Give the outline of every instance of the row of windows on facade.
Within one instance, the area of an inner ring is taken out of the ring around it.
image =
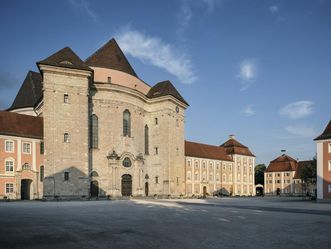
[[[224,182],[232,182],[232,174],[228,175],[228,178],[225,173],[224,175],[223,173],[222,180]],[[200,179],[200,177],[199,172],[195,172],[194,177],[194,181],[199,181]],[[191,180],[191,171],[187,172],[187,180]],[[214,181],[214,174],[210,173],[209,178],[210,181]],[[220,176],[217,172],[215,179],[215,181],[220,181]],[[206,175],[204,172],[202,175],[202,181],[206,181]],[[237,182],[241,182],[241,175],[239,174],[238,173]],[[243,182],[246,183],[247,181],[247,177],[245,174],[243,177]],[[252,183],[252,175],[249,175],[249,182]]]
[[[228,168],[229,171],[232,171],[232,165],[230,164],[227,165],[223,164],[223,168],[224,172]],[[199,166],[199,162],[197,161],[195,161],[195,168],[198,168]],[[205,168],[206,168],[206,162],[202,162],[202,167]],[[220,166],[220,165],[218,162],[216,165],[216,169],[218,170]],[[211,161],[209,164],[210,167],[213,167],[214,165]],[[237,171],[240,171],[241,167],[239,166],[237,166]],[[247,167],[245,165],[243,168],[243,171],[246,171]],[[191,165],[191,163],[189,160],[188,162],[188,167],[192,166]],[[252,172],[252,166],[249,167],[249,172]]]
[[[15,151],[15,144],[13,140],[5,140],[5,152],[8,153],[14,153]],[[31,154],[31,143],[29,142],[22,142],[22,152],[26,154]],[[40,142],[40,154],[44,154],[44,143],[42,142]]]
[[[12,159],[6,159],[5,162],[5,172],[8,173],[13,173],[14,171],[14,160]],[[44,177],[44,166],[42,166],[44,165],[40,166],[40,181],[43,181]],[[23,171],[24,170],[28,170],[30,169],[30,165],[28,163],[24,163],[22,166]]]
[[[277,177],[281,177],[282,173],[275,173],[276,178]],[[287,173],[283,173],[284,176],[290,176],[290,173],[286,172]],[[273,175],[274,174],[270,173],[266,175],[269,177],[272,177]]]
[[[283,183],[291,183],[291,180],[283,180]],[[281,182],[281,180],[275,180],[274,183],[278,183],[279,185]],[[272,184],[273,182],[273,180],[268,180],[267,182],[270,184]]]

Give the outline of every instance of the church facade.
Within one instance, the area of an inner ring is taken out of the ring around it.
[[[16,179],[12,189],[18,199],[22,198],[22,192],[30,192],[30,199],[37,198],[52,199],[56,198],[67,199],[97,197],[136,196],[174,196],[213,193],[218,189],[221,178],[211,180],[213,187],[204,188],[207,182],[206,178],[198,184],[205,184],[196,191],[188,191],[186,163],[190,159],[186,158],[184,131],[186,109],[189,105],[176,89],[170,81],[163,81],[151,86],[139,78],[116,42],[113,38],[83,62],[69,47],[64,48],[45,59],[37,62],[40,73],[29,72],[11,107],[6,111],[1,112],[0,121],[4,123],[0,130],[0,135],[18,137],[19,129],[8,132],[3,132],[10,126],[4,118],[9,112],[16,116],[13,120],[29,117],[42,120],[42,125],[39,129],[36,144],[42,143],[43,153],[32,163],[33,177],[22,177],[14,172],[12,176]],[[249,173],[247,165],[247,185],[236,192],[237,187],[233,186],[232,192],[237,194],[254,195],[254,190],[243,190],[253,188],[254,180],[250,180],[254,174],[254,155],[250,153],[247,164],[253,165]],[[236,157],[222,145],[220,147],[222,159],[236,171]],[[37,127],[29,127],[23,136],[27,139],[36,139],[29,130]],[[23,180],[31,180],[27,186],[22,187]],[[21,169],[22,159],[14,168]],[[43,187],[34,187],[37,181]],[[237,172],[233,176],[237,183]],[[205,157],[206,155],[189,155]],[[35,148],[33,153],[39,153]]]

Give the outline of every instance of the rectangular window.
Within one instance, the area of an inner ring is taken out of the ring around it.
[[[5,169],[6,173],[9,172],[10,173],[14,171],[13,168],[14,170],[14,162],[10,160],[11,161],[6,161],[5,164]]]
[[[331,185],[328,185],[328,192],[331,193]]]
[[[158,154],[159,150],[158,152],[158,147],[155,147],[155,155],[159,155]]]
[[[108,84],[109,83],[111,83],[111,77],[107,77]]]
[[[44,154],[44,142],[40,142],[40,154]]]
[[[331,161],[328,161],[328,171],[331,171]]]
[[[6,183],[6,193],[13,193],[14,191],[14,187],[13,183]]]
[[[177,177],[177,187],[179,184],[179,177]]]
[[[69,172],[64,172],[64,181],[69,181]]]
[[[331,153],[331,143],[329,143],[328,146],[328,152]]]
[[[12,141],[5,141],[5,152],[14,152],[14,142]]]
[[[31,144],[29,143],[23,143],[23,153],[27,154],[31,154]]]
[[[69,95],[68,94],[64,94],[64,103],[69,103]]]
[[[155,179],[155,183],[158,184],[159,182],[158,176],[156,176]]]
[[[158,125],[158,118],[155,118],[155,125]]]
[[[70,141],[70,135],[68,133],[64,133],[64,141],[65,143],[69,143]]]

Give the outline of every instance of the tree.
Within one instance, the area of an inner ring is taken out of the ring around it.
[[[255,166],[255,184],[259,184],[264,185],[264,173],[266,169],[266,168],[265,164],[259,164]]]
[[[313,159],[313,160],[304,162],[300,170],[299,168],[299,176],[303,184],[305,185],[306,189],[309,189],[309,185],[314,185],[316,184],[317,172],[317,161],[315,156]]]

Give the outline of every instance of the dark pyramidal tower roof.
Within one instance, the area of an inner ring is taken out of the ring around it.
[[[43,60],[38,62],[37,63],[38,67],[41,64],[54,66],[58,67],[62,67],[76,69],[86,70],[93,71],[75,54],[69,47],[65,47]]]
[[[25,79],[18,93],[11,106],[8,110],[23,108],[28,107],[32,107],[36,105],[38,103],[42,96],[42,78],[40,74],[36,72],[30,71],[27,74]]]
[[[106,68],[118,70],[127,73],[136,77],[138,77],[134,70],[131,66],[124,54],[117,43],[115,39],[111,39],[111,40],[107,42],[107,43],[86,59],[85,63],[90,66]]]
[[[151,98],[155,98],[163,96],[170,95],[174,97],[180,101],[188,105],[188,104],[185,100],[180,94],[169,80],[165,81],[163,81],[158,83],[151,88],[147,94],[147,97]]]
[[[322,134],[313,140],[320,140],[327,139],[331,139],[331,119],[328,124]]]

